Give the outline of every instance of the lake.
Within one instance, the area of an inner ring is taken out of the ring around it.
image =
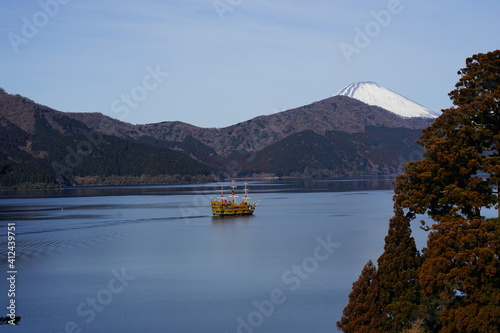
[[[0,287],[0,305],[4,310],[0,317],[8,315],[10,301],[14,298],[16,315],[21,317],[18,328],[20,332],[289,332],[333,332],[347,302],[352,283],[357,279],[364,264],[370,259],[375,261],[382,252],[389,220],[392,215],[392,177],[362,177],[336,180],[308,180],[252,181],[248,183],[251,199],[260,201],[253,216],[216,218],[212,216],[209,203],[211,196],[217,196],[221,185],[228,187],[230,183],[158,186],[73,188],[51,192],[12,193],[2,194],[0,202],[0,248],[2,280]],[[10,285],[8,270],[7,229],[9,225],[15,225],[15,297],[7,297]],[[415,235],[419,248],[424,245],[426,234],[416,226]],[[242,190],[242,182],[236,190]]]

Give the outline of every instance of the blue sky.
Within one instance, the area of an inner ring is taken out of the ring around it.
[[[359,0],[277,0],[273,1],[251,0],[27,0],[2,2],[0,16],[0,49],[1,87],[10,93],[22,95],[58,110],[70,112],[98,112],[135,124],[177,120],[204,127],[223,127],[261,115],[269,114],[304,105],[329,97],[346,85],[355,81],[374,81],[436,111],[451,106],[447,95],[459,78],[456,72],[464,66],[466,58],[476,53],[492,51],[500,47],[500,2],[492,0],[477,1],[451,0]]]

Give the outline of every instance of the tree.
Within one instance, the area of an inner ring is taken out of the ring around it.
[[[349,302],[337,326],[346,332],[383,331],[389,332],[408,331],[413,325],[413,330],[421,330],[423,325],[429,331],[450,332],[498,332],[500,319],[500,206],[499,202],[500,168],[500,49],[489,53],[474,55],[466,60],[466,67],[457,72],[461,77],[449,95],[453,103],[453,108],[444,110],[442,115],[426,130],[418,142],[425,150],[423,160],[410,162],[405,166],[405,173],[397,177],[394,200],[395,214],[390,223],[383,253],[378,261],[378,270],[369,261],[349,296]],[[427,214],[435,221],[430,227],[423,225],[430,231],[426,249],[420,258],[411,234],[410,222],[418,216]],[[485,209],[497,207],[499,217],[492,219],[484,215]]]
[[[453,91],[449,94],[455,107],[443,111],[442,115],[429,127],[425,129],[419,144],[425,148],[424,155],[425,159],[408,163],[404,174],[398,177],[396,184],[397,204],[406,209],[409,217],[413,218],[417,214],[428,213],[432,218],[449,214],[471,218],[481,216],[481,209],[498,205],[499,195],[493,193],[493,188],[498,186],[500,179],[500,50],[484,54],[478,54],[466,60],[466,67],[457,72],[462,76]]]
[[[385,332],[385,324],[383,319],[382,310],[380,307],[380,292],[377,274],[377,269],[370,259],[364,267],[357,281],[353,283],[352,291],[349,295],[349,304],[344,308],[342,317],[337,323],[338,329],[348,333],[372,333]]]
[[[378,258],[378,270],[370,260],[365,266],[357,282],[353,283],[353,289],[349,296],[349,303],[344,309],[343,316],[337,324],[338,328],[345,332],[400,332],[405,329],[409,329],[421,316],[419,312],[419,288],[417,284],[417,273],[421,260],[414,240],[411,236],[410,220],[404,215],[403,210],[396,207],[394,217],[390,220],[388,234],[385,239],[384,253]]]
[[[423,296],[429,300],[429,314],[438,316],[429,318],[428,324],[435,328],[440,328],[440,332],[498,332],[498,327],[500,320],[500,236],[498,224],[494,219],[484,220],[480,218],[468,219],[463,217],[441,216],[429,236],[428,242],[427,257],[420,270],[419,281]]]
[[[378,260],[378,270],[374,267],[371,261],[365,266],[349,297],[349,302],[344,310],[342,319],[337,323],[338,328],[345,332],[401,332],[416,326],[421,322],[420,291],[417,282],[417,275],[421,260],[419,252],[416,247],[414,239],[411,235],[410,219],[406,216],[401,208],[395,205],[394,216],[390,219],[388,233],[385,239],[384,251]]]
[[[500,319],[500,219],[487,219],[483,214],[485,208],[496,207],[500,212],[498,189],[500,178],[500,50],[483,54],[477,54],[466,60],[466,67],[457,72],[461,77],[455,88],[449,95],[455,107],[443,111],[442,115],[426,130],[419,142],[425,149],[423,160],[408,163],[404,174],[396,179],[395,204],[404,209],[406,218],[413,219],[419,214],[427,214],[436,222],[431,226],[424,260],[418,276],[418,282],[422,290],[421,302],[428,305],[427,327],[444,332],[497,332]]]
[[[398,333],[405,329],[409,329],[419,318],[419,288],[417,284],[417,273],[421,261],[412,233],[409,219],[405,217],[402,209],[396,207],[394,216],[390,221],[388,234],[385,239],[384,251],[378,260],[378,267],[377,276],[380,287],[381,299],[381,307],[383,310],[383,318],[386,322],[385,331]]]
[[[500,50],[483,54],[478,54],[466,60],[466,67],[460,70],[458,74],[463,76],[456,85],[456,89],[449,94],[454,104],[460,109],[467,110],[470,115],[470,122],[476,133],[476,140],[475,144],[479,146],[483,157],[483,162],[481,171],[487,175],[486,181],[490,184],[496,185],[497,191],[496,199],[499,222],[500,220],[500,197],[499,193],[500,177]]]

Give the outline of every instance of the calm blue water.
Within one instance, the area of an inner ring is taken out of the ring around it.
[[[260,202],[254,216],[219,219],[212,217],[209,207],[210,196],[216,195],[221,184],[178,186],[79,188],[55,192],[2,195],[0,202],[0,271],[4,277],[7,270],[6,236],[7,223],[16,223],[16,314],[22,317],[17,331],[24,332],[327,332],[336,331],[335,323],[340,317],[352,285],[369,259],[376,260],[382,251],[389,219],[392,215],[392,187],[390,178],[362,178],[356,179],[321,181],[270,181],[250,182],[251,198]],[[0,307],[5,310],[8,305],[8,282],[3,278],[0,287]],[[425,232],[416,230],[416,237],[420,247],[424,244]]]

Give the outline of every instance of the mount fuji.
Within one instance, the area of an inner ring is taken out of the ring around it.
[[[335,94],[334,96],[340,95],[350,97],[356,99],[369,105],[374,105],[385,109],[405,118],[417,117],[426,118],[437,118],[440,114],[410,100],[392,91],[378,85],[377,83],[368,81],[369,82],[355,82],[348,85]]]

